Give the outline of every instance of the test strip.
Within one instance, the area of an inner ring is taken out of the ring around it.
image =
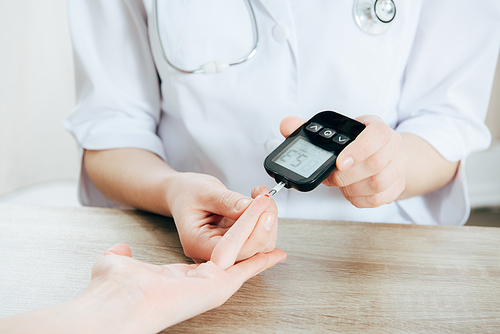
[[[285,183],[283,182],[281,182],[277,184],[274,188],[270,190],[269,195],[273,196],[281,190],[285,185]]]

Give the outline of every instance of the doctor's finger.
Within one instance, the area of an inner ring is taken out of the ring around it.
[[[303,125],[303,124],[307,121],[299,117],[293,116],[288,116],[284,118],[283,118],[281,122],[280,123],[280,130],[281,134],[285,137],[287,137],[293,133],[296,129]]]
[[[392,134],[393,130],[379,117],[371,115],[366,115],[358,118],[358,120],[365,124],[366,127],[357,138],[346,147],[339,155],[337,159],[337,167],[340,171],[344,171],[357,164],[365,160],[390,142],[392,138]]]
[[[390,161],[388,165],[378,173],[360,181],[345,187],[341,187],[340,189],[342,193],[346,198],[371,196],[383,192],[389,189],[400,175],[404,172],[403,164],[398,158]]]
[[[219,241],[212,252],[211,261],[221,268],[226,269],[234,264],[240,251],[254,229],[262,214],[269,206],[272,201],[268,195],[264,195],[256,198],[241,216]]]
[[[345,171],[337,170],[330,174],[325,183],[327,186],[345,187],[369,178],[379,173],[389,165],[390,161],[395,160],[395,155],[397,155],[400,150],[400,144],[396,141],[390,141],[390,142],[377,151],[372,155]]]
[[[250,204],[252,199],[233,191],[228,190],[224,187],[214,186],[211,185],[207,187],[208,191],[205,190],[198,199],[198,205],[203,211],[207,211],[215,214],[221,216],[234,220],[238,219]]]
[[[370,196],[346,198],[348,200],[357,208],[375,208],[387,204],[394,202],[401,194],[404,191],[406,182],[405,183],[405,179],[401,174],[395,181],[390,188],[383,192]]]

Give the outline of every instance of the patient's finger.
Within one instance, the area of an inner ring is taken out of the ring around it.
[[[130,248],[127,244],[123,243],[118,243],[120,244],[117,244],[108,249],[103,255],[104,256],[112,254],[123,256],[132,257],[132,252]]]
[[[246,259],[260,252],[268,253],[274,249],[277,238],[278,210],[276,204],[273,202],[260,217],[258,222],[248,239],[242,247],[236,261],[238,261]],[[252,198],[256,198],[257,196],[269,193],[269,188],[264,185],[253,189],[251,194]]]
[[[271,267],[285,260],[287,256],[285,252],[279,249],[275,249],[271,252],[267,253],[259,253],[248,259],[238,263],[227,270],[227,272],[233,276],[237,282],[241,284],[250,278]]]
[[[219,241],[214,249],[211,257],[211,261],[221,268],[226,269],[233,265],[242,247],[251,234],[260,216],[268,207],[272,201],[269,195],[262,195],[257,197],[241,216]]]

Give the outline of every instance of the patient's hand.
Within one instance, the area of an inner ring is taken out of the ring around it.
[[[256,198],[248,208],[219,241],[213,252],[211,261],[200,264],[184,264],[152,265],[133,259],[130,248],[125,244],[117,244],[104,253],[95,264],[92,270],[92,281],[83,294],[68,303],[0,320],[0,332],[5,333],[97,333],[156,333],[165,328],[223,304],[248,279],[262,271],[284,260],[287,254],[277,248],[267,254],[259,253],[235,265],[235,260],[258,222],[259,218],[272,202],[268,196],[263,195]]]

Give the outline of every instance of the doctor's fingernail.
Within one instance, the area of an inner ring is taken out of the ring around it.
[[[245,209],[249,206],[252,201],[252,200],[245,198],[243,198],[238,201],[235,207],[236,211],[241,211]]]
[[[275,223],[276,218],[272,215],[268,215],[265,217],[264,226],[267,231],[271,231]]]
[[[352,166],[354,162],[353,158],[351,156],[347,156],[341,160],[339,168],[341,170],[345,170]]]

